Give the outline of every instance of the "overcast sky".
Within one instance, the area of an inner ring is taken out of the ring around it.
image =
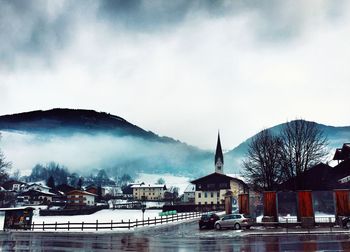
[[[0,114],[9,114],[26,111],[59,107],[92,109],[115,114],[145,129],[207,149],[215,149],[217,129],[221,131],[223,148],[230,149],[260,130],[296,118],[302,118],[336,126],[350,125],[349,105],[350,77],[350,1],[327,1],[259,1],[191,1],[187,0],[171,1],[144,1],[138,0],[112,1],[8,1],[0,0]]]

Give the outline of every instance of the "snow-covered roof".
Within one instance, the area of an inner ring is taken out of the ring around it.
[[[68,192],[67,195],[72,195],[81,194],[93,196],[99,196],[97,195],[89,192],[78,190],[75,190]]]
[[[166,185],[162,184],[151,184],[145,185],[147,184],[142,184],[140,185],[132,185],[131,188],[162,188]]]
[[[247,179],[240,174],[226,174],[227,176],[241,180],[245,183],[247,183]]]
[[[31,183],[30,182],[29,187],[35,186],[39,186],[46,189],[50,189],[52,188],[45,185],[40,182],[33,182],[35,183]]]
[[[189,184],[184,191],[184,193],[188,193],[195,192],[195,185],[191,184]]]
[[[22,207],[8,208],[0,208],[0,211],[10,211],[14,210],[12,211],[19,210],[26,210],[33,209],[35,208],[31,207],[25,206],[27,207]]]

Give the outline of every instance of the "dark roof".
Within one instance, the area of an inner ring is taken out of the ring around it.
[[[19,195],[22,196],[32,196],[30,197],[37,196],[48,196],[52,197],[56,195],[53,193],[48,192],[44,192],[36,190],[30,189],[32,190],[29,190],[25,192],[20,193]]]
[[[65,193],[69,192],[73,190],[75,190],[75,188],[74,187],[67,184],[62,184],[55,187],[55,189],[56,191],[60,191]]]
[[[294,178],[290,179],[283,183],[279,185],[278,189],[281,190],[327,190],[331,189],[330,183],[330,179],[333,168],[328,165],[323,163],[319,163],[308,170],[301,176],[299,182],[297,182],[296,178]]]
[[[344,143],[342,147],[343,148],[337,148],[333,158],[333,160],[345,160],[350,158],[350,143]]]
[[[222,163],[223,164],[224,164],[224,160],[223,155],[221,144],[220,138],[220,134],[218,132],[218,136],[216,149],[214,163],[214,165],[216,165],[218,160],[220,159]]]
[[[196,179],[192,181],[189,181],[193,184],[199,183],[200,182],[205,181],[209,179],[220,178],[218,179],[222,178],[225,179],[234,180],[238,182],[243,184],[244,186],[248,187],[246,183],[240,179],[223,174],[215,172],[213,173],[212,173],[203,177]]]

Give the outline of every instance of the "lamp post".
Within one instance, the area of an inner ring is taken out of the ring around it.
[[[144,213],[146,209],[146,205],[143,200],[142,202],[141,200],[141,202],[142,206],[141,204],[142,216],[142,221],[144,225]]]

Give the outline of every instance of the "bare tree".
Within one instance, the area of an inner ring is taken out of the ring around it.
[[[274,190],[280,181],[281,176],[280,172],[281,172],[280,162],[282,141],[279,136],[272,135],[270,131],[265,129],[253,138],[248,147],[247,157],[243,163],[244,170],[244,174],[248,179],[251,184],[258,190]]]
[[[296,121],[287,122],[281,132],[281,138],[283,142],[281,164],[285,178],[287,179],[295,178],[296,188],[300,187],[301,180],[300,176],[307,170],[318,163],[323,161],[327,155],[327,148],[328,142],[323,132],[316,123],[303,120],[294,120]]]
[[[4,154],[3,154],[0,149],[0,183],[2,183],[6,181],[9,177],[8,170],[11,166],[11,162],[6,161],[5,158]],[[0,141],[1,139],[1,133],[0,135]]]

